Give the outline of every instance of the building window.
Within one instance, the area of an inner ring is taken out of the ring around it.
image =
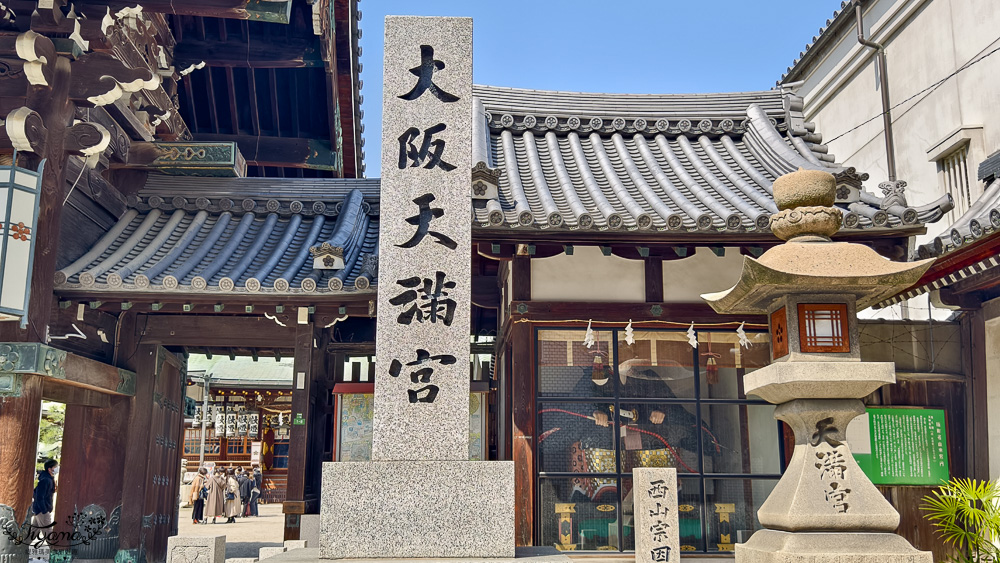
[[[250,444],[246,437],[235,437],[227,439],[227,455],[248,455],[250,452]]]
[[[200,427],[185,428],[184,449],[184,455],[199,455],[201,443],[201,431]],[[205,456],[218,456],[220,449],[220,439],[215,436],[213,428],[209,427],[206,429],[205,452]]]
[[[966,212],[979,194],[973,189],[969,174],[969,144],[966,143],[956,150],[949,153],[937,160],[938,173],[943,189],[953,197],[955,206],[952,212],[952,221],[956,220]]]
[[[848,333],[847,306],[843,304],[832,303],[832,304],[798,304],[800,347],[802,352],[835,353],[841,352],[845,353],[850,352]]]
[[[769,363],[769,333],[749,333],[750,347],[741,347],[734,332],[698,332],[698,348],[691,347],[686,332],[635,330],[631,346],[621,330],[596,331],[594,344],[588,348],[583,342],[585,331],[574,329],[541,329],[536,332],[537,372],[537,544],[576,550],[634,550],[632,472],[634,467],[675,467],[678,473],[680,531],[682,550],[700,552],[730,551],[760,526],[755,514],[784,470],[778,424],[773,417],[774,405],[745,397],[742,376]]]
[[[273,458],[272,469],[288,469],[289,439],[275,439],[273,445]]]

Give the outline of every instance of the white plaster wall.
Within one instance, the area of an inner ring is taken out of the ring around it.
[[[1000,10],[989,0],[878,0],[867,4],[865,22],[873,39],[886,45],[892,105],[900,103],[1000,44],[995,30],[1000,29]],[[908,182],[907,193],[909,205],[922,205],[943,196],[935,163],[928,160],[928,151],[960,127],[982,126],[982,146],[970,164],[970,179],[974,194],[982,189],[975,177],[979,161],[1000,148],[1000,52],[966,69],[937,88],[893,110],[898,177]],[[827,141],[882,111],[871,51],[857,45],[854,28],[843,31],[837,46],[813,66],[797,93],[805,98],[805,119],[814,122]],[[841,162],[872,174],[865,187],[878,193],[878,183],[887,179],[881,118],[829,143],[831,153]],[[942,232],[954,215],[928,226],[928,234],[917,238],[919,244]]]
[[[987,379],[987,421],[995,421],[1000,420],[1000,318],[986,320],[985,335],[985,344]],[[987,424],[987,431],[989,455],[989,479],[1000,479],[1000,424],[995,423]]]
[[[723,257],[718,257],[709,248],[699,247],[693,255],[683,259],[663,261],[664,301],[680,303],[704,303],[700,296],[701,294],[726,290],[734,285],[740,277],[744,257],[735,249],[729,248]]]
[[[645,298],[644,263],[639,260],[631,260],[613,256],[604,256],[598,247],[586,247],[576,246],[573,255],[561,255],[531,260],[531,296],[533,301],[589,301],[612,302],[643,302]]]

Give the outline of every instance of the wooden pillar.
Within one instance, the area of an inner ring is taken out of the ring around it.
[[[985,315],[983,308],[967,312],[962,318],[961,327],[964,368],[967,378],[965,389],[967,410],[966,415],[967,470],[969,478],[990,479],[990,462],[989,457],[987,388],[986,337]]]
[[[511,329],[511,371],[509,375],[512,381],[512,458],[515,464],[515,540],[517,546],[531,546],[534,542],[535,486],[536,471],[535,462],[535,389],[532,328],[530,323],[515,323]],[[511,265],[512,283],[511,294],[513,301],[531,301],[530,257],[526,256],[514,256]]]
[[[0,514],[8,507],[13,510],[13,517],[18,526],[30,520],[30,507],[32,502],[35,467],[36,445],[38,433],[42,395],[43,377],[36,375],[23,375],[20,397],[8,397],[0,399]],[[27,547],[16,545],[5,535],[0,537],[0,560],[6,560],[8,555],[14,555],[10,562],[27,561]]]
[[[126,470],[125,459],[120,453],[127,449],[126,436],[130,397],[112,397],[108,408],[67,404],[60,466],[58,503],[55,516],[56,532],[65,532],[70,534],[74,531],[67,521],[74,511],[82,511],[90,505],[97,505],[104,511],[106,519],[113,519],[113,513],[122,507],[122,485]],[[114,543],[114,538],[108,538],[102,535],[90,546],[81,546],[76,549],[87,551],[87,555],[78,558],[87,559],[95,558],[108,559],[115,557],[115,551],[108,553],[102,549],[109,543]]]
[[[312,407],[312,378],[314,358],[314,342],[318,335],[314,325],[310,323],[297,325],[294,356],[293,385],[291,423],[288,463],[286,500],[283,506],[285,516],[284,539],[289,540],[299,539],[300,516],[307,513],[306,487],[309,469],[309,425],[305,422],[310,419]]]
[[[125,469],[122,488],[122,504],[119,551],[115,559],[120,563],[136,563],[141,561],[140,550],[143,546],[141,540],[143,532],[143,513],[146,503],[146,488],[152,486],[149,469],[150,459],[150,445],[153,435],[151,430],[156,363],[156,345],[139,345],[135,353],[136,381],[135,395],[129,399],[130,403],[125,433],[124,464]]]
[[[645,301],[648,303],[662,303],[664,299],[663,268],[663,262],[661,258],[657,256],[652,256],[644,259],[645,287]]]
[[[308,500],[305,513],[312,514],[318,513],[321,496],[322,472],[327,434],[331,423],[327,418],[327,402],[332,390],[332,381],[329,377],[329,368],[332,355],[327,353],[330,330],[317,328],[316,332],[317,345],[313,350],[313,356],[309,378],[311,386],[309,414],[307,421],[309,450],[307,460],[305,495]]]
[[[529,256],[513,256],[511,264],[511,274],[512,278],[511,297],[513,301],[531,301],[531,265]]]

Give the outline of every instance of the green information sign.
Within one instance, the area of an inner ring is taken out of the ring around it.
[[[295,415],[293,421],[293,425],[305,425],[305,420],[302,414],[303,413],[295,413]]]
[[[944,411],[939,409],[903,408],[868,408],[866,414],[858,417],[848,426],[848,439],[856,460],[861,468],[875,485],[938,485],[949,478],[947,437]]]

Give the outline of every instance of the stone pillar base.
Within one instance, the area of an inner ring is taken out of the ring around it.
[[[514,463],[509,461],[378,461],[374,462],[335,462],[323,464],[320,536],[320,559],[433,558],[511,558],[515,557],[514,508]]]
[[[736,546],[736,563],[933,563],[932,552],[918,551],[899,535],[888,533],[833,533],[785,532],[765,529],[755,532],[747,542]]]

